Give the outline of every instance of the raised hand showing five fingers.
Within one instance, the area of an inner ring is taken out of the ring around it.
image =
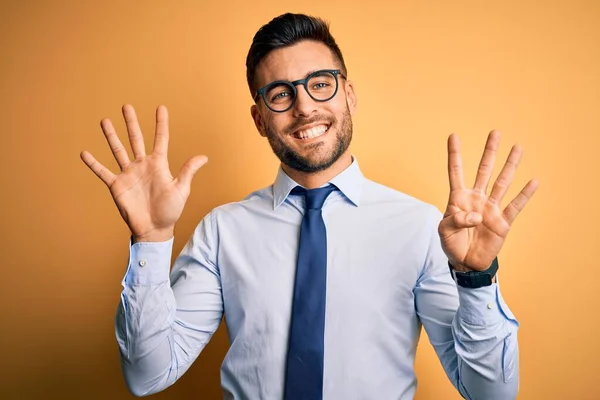
[[[186,201],[190,193],[191,181],[198,169],[207,162],[206,156],[195,156],[188,160],[183,166],[178,177],[174,178],[169,171],[167,155],[169,137],[168,112],[164,106],[159,106],[156,111],[156,124],[153,153],[146,155],[143,137],[134,108],[130,105],[124,105],[123,112],[134,160],[130,160],[126,150],[118,137],[110,120],[106,119],[101,121],[101,126],[107,141],[122,172],[115,174],[102,165],[87,150],[81,153],[82,160],[108,187],[121,215],[129,227],[135,241],[163,241],[169,239],[173,234],[175,224],[181,215]]]
[[[535,192],[538,186],[537,180],[530,180],[517,196],[501,211],[501,203],[512,181],[522,155],[522,149],[517,145],[513,146],[506,162],[488,196],[487,192],[500,139],[500,132],[492,131],[488,137],[473,189],[465,188],[459,142],[457,135],[451,135],[448,140],[448,169],[450,185],[450,194],[446,211],[438,229],[443,249],[452,265],[458,270],[486,270],[498,254],[508,234],[511,224]]]

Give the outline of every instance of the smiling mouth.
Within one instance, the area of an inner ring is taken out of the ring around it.
[[[325,124],[319,124],[321,125],[314,126],[310,128],[299,130],[293,133],[294,138],[302,140],[306,140],[313,139],[317,137],[321,136],[327,132],[331,125]]]

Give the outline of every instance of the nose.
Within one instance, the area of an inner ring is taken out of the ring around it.
[[[311,98],[303,84],[296,86],[297,90],[296,98],[295,103],[293,107],[293,113],[294,117],[308,117],[317,110],[317,102]]]

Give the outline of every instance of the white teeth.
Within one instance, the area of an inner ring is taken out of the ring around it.
[[[328,129],[329,128],[325,125],[319,125],[305,130],[299,131],[295,134],[296,137],[302,139],[311,139],[319,136],[325,133]]]

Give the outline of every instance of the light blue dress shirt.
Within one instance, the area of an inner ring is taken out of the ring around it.
[[[323,208],[323,216],[327,229],[328,253],[323,391],[325,400],[382,399],[413,399],[417,384],[414,367],[416,348],[423,325],[449,379],[464,397],[471,399],[514,399],[518,389],[518,366],[517,321],[503,300],[497,284],[477,289],[458,288],[450,275],[437,230],[441,215],[435,207],[364,178],[355,158],[351,166],[329,181],[340,189],[328,197]],[[201,221],[169,272],[172,242],[132,244],[116,321],[116,332],[126,384],[135,395],[145,395],[165,389],[183,375],[208,342],[225,314],[231,346],[221,366],[221,380],[224,398],[237,400],[282,399],[300,224],[304,210],[304,197],[289,194],[297,184],[280,169],[274,184],[250,194],[245,200],[216,207]]]

